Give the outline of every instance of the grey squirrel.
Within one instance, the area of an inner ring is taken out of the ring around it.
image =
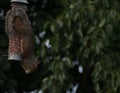
[[[39,61],[35,58],[34,51],[34,43],[35,43],[33,30],[31,24],[28,23],[24,24],[22,20],[19,16],[16,16],[14,20],[14,27],[17,32],[21,35],[21,47],[22,57],[22,61],[21,65],[23,69],[24,69],[26,73],[29,73],[35,70],[40,62],[41,61]],[[27,18],[26,17],[26,22],[28,22]]]

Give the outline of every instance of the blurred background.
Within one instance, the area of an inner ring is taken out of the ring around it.
[[[35,51],[35,55],[38,56],[41,62],[38,68],[35,72],[26,75],[18,62],[10,62],[7,60],[8,46],[8,38],[5,32],[5,17],[6,13],[10,8],[10,0],[0,0],[0,93],[120,93],[120,33],[120,0],[29,0],[29,6],[28,4],[29,9],[28,14],[32,24],[34,30],[36,42]]]

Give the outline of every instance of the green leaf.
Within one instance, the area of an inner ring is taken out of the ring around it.
[[[99,26],[100,28],[104,26],[106,21],[105,19],[102,19],[100,23],[99,22]]]

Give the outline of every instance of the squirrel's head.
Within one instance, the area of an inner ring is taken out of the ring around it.
[[[24,59],[21,65],[23,69],[24,69],[26,74],[28,74],[36,70],[40,62],[39,60],[35,58],[33,59],[29,58],[31,59],[28,58],[26,59]]]

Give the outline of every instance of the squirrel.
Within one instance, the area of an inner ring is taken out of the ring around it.
[[[39,59],[38,61],[36,57],[35,59],[34,50],[34,44],[35,42],[33,30],[31,24],[29,23],[24,24],[22,20],[19,16],[16,16],[14,20],[14,27],[16,31],[20,34],[21,38],[21,47],[22,57],[22,61],[21,65],[23,69],[24,69],[27,74],[35,70],[40,62]],[[29,22],[27,18],[26,17],[26,22]]]

